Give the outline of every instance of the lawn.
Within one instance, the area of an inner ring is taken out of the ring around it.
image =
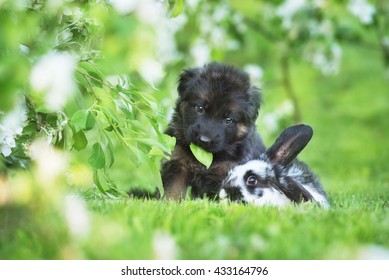
[[[2,247],[0,255],[1,259],[49,259],[54,258],[77,259],[81,258],[92,259],[143,259],[166,258],[189,259],[340,259],[373,258],[380,257],[379,253],[389,246],[389,225],[388,194],[374,195],[341,193],[331,195],[332,207],[329,211],[310,205],[280,209],[269,207],[258,208],[251,206],[232,204],[223,205],[206,200],[185,201],[180,204],[157,201],[128,200],[112,201],[90,201],[88,207],[92,223],[88,237],[68,237],[65,228],[58,227],[55,221],[47,222],[55,217],[54,213],[46,216],[46,224],[31,225],[26,221],[18,221],[18,230],[2,233],[1,241]]]
[[[171,237],[174,241],[174,246],[166,246],[165,250],[173,252],[161,252],[172,257],[182,259],[328,259],[361,258],[372,245],[388,247],[389,243],[389,211],[384,199],[389,197],[365,197],[361,195],[351,196],[341,195],[334,197],[332,210],[326,211],[310,205],[300,207],[291,207],[284,209],[268,207],[258,209],[252,206],[234,205],[222,205],[207,201],[186,201],[180,205],[173,203],[168,204],[154,201],[134,201],[103,204],[99,202],[92,203],[91,208],[104,217],[112,219],[113,227],[118,229],[114,241],[104,241],[104,233],[97,235],[95,241],[86,245],[89,257],[95,259],[118,258],[122,259],[153,258],[162,253],[154,251],[159,247],[156,242],[168,243]],[[114,254],[109,250],[105,251],[99,246],[95,247],[96,241],[100,244],[110,243],[109,248],[119,248]]]

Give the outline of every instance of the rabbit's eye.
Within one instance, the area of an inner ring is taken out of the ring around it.
[[[250,187],[255,187],[257,185],[258,181],[256,177],[257,176],[252,175],[250,176],[246,179],[246,185]]]

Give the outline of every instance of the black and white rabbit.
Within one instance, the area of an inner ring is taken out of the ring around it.
[[[234,167],[228,174],[222,185],[219,195],[221,201],[229,200],[237,202],[250,203],[258,206],[269,205],[282,206],[290,204],[311,201],[316,202],[324,208],[329,208],[329,203],[325,193],[318,179],[308,167],[308,166],[296,158],[308,143],[313,135],[313,131],[311,127],[307,125],[300,124],[286,128],[271,147],[257,160],[252,160],[242,165]]]

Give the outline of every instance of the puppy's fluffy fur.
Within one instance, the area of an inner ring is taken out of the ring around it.
[[[256,158],[266,150],[256,129],[255,125],[261,101],[260,93],[250,82],[247,74],[232,66],[215,63],[211,63],[203,67],[184,70],[179,78],[178,89],[179,94],[173,116],[166,133],[176,138],[176,144],[170,160],[163,162],[161,173],[165,195],[167,199],[179,200],[185,196],[188,186],[192,187],[191,195],[195,197],[213,197],[217,195],[222,181],[232,167]],[[196,160],[189,147],[192,142],[213,154],[213,162],[209,169]]]

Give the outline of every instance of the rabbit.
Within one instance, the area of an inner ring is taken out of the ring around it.
[[[256,160],[252,160],[242,165],[236,166],[230,170],[226,178],[223,180],[219,194],[220,201],[230,201],[247,203],[251,203],[258,206],[270,205],[279,206],[310,201],[316,202],[324,208],[329,208],[329,203],[326,195],[317,176],[309,169],[307,165],[297,159],[297,155],[301,152],[308,143],[312,137],[313,131],[311,127],[303,124],[299,124],[286,128],[271,147]]]

